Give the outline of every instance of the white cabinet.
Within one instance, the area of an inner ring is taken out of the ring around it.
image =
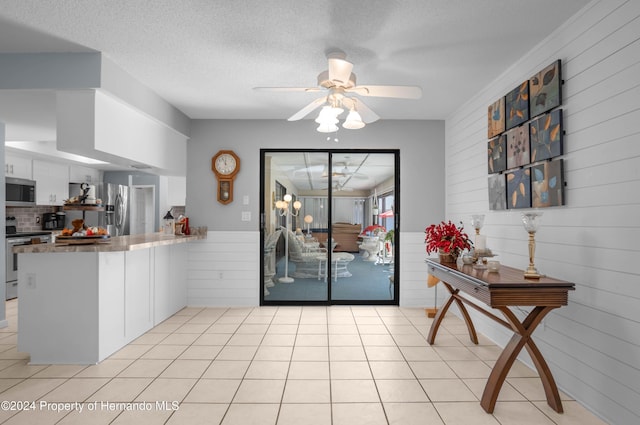
[[[100,171],[96,169],[91,168],[78,165],[70,165],[69,168],[69,182],[74,183],[86,183],[95,184],[100,182]]]
[[[187,244],[176,244],[172,245],[154,247],[154,272],[155,276],[154,285],[154,326],[167,319],[181,309],[186,306],[187,298],[187,284],[186,280],[187,260]]]
[[[33,160],[33,178],[36,182],[36,205],[63,205],[65,199],[69,199],[69,167],[65,165],[49,162],[37,160]]]
[[[152,277],[150,274],[152,249],[139,249],[125,252],[125,306],[124,310],[125,316],[125,336],[127,343],[141,335],[153,327],[153,286]]]
[[[31,180],[33,178],[32,165],[32,159],[8,154],[5,151],[5,176],[10,177],[27,179]]]

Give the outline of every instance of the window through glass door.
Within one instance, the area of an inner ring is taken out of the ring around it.
[[[398,151],[273,151],[263,150],[262,155],[262,205],[263,275],[261,285],[261,303],[267,305],[312,303],[327,304],[349,303],[360,304],[397,304],[398,289],[394,283],[397,268],[396,217]]]

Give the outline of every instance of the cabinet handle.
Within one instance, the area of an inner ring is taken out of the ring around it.
[[[14,168],[12,163],[10,166],[10,174],[14,174]]]

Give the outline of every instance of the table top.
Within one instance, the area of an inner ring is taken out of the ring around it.
[[[539,279],[525,279],[523,270],[503,265],[501,265],[498,272],[491,272],[485,269],[476,269],[471,265],[465,265],[459,269],[455,263],[441,263],[436,259],[428,258],[426,261],[429,266],[454,275],[490,289],[499,288],[540,288],[559,287],[573,289],[576,284],[561,280],[544,276]]]

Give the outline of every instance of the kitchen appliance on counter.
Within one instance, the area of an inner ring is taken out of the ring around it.
[[[6,198],[5,196],[6,206],[35,206],[36,204],[35,198],[36,182],[31,180],[17,178],[5,177],[6,182],[5,186],[6,190]]]
[[[42,217],[42,230],[49,230],[53,231],[57,230],[61,230],[65,227],[66,217],[66,213],[62,211],[56,212],[44,213]]]
[[[128,215],[129,203],[129,187],[117,184],[105,183],[93,186],[84,184],[71,183],[69,187],[69,196],[79,196],[85,194],[101,199],[105,211],[66,211],[66,227],[73,227],[71,223],[74,219],[83,218],[87,225],[105,227],[111,236],[120,236],[129,234],[129,219]],[[91,193],[85,192],[88,187]]]
[[[18,282],[17,278],[18,264],[18,254],[13,254],[13,247],[21,245],[25,245],[39,243],[51,243],[51,232],[42,231],[30,232],[17,232],[17,229],[15,217],[9,216],[6,219],[6,300],[12,299],[18,297]]]

